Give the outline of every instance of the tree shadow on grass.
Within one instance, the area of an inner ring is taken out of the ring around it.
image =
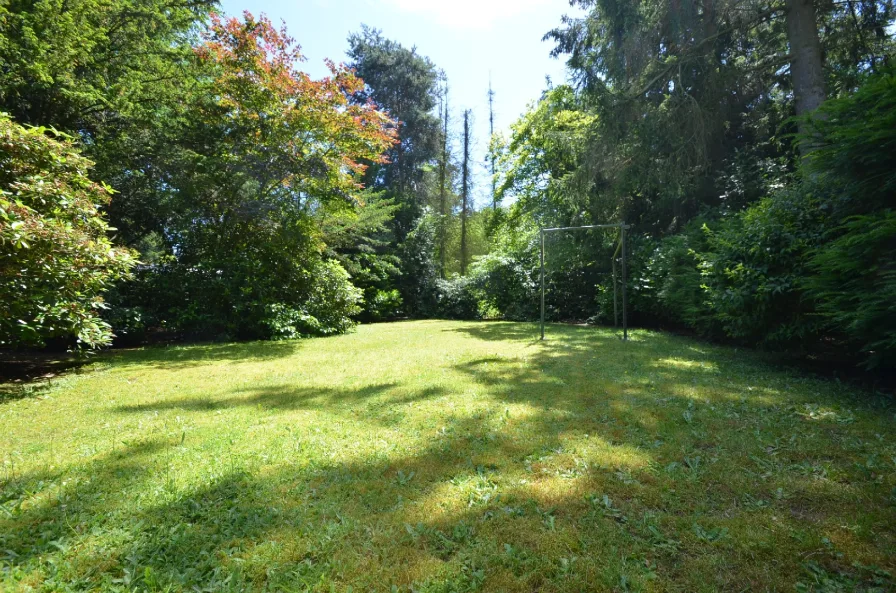
[[[392,459],[361,459],[336,463],[321,459],[311,464],[282,464],[265,471],[250,471],[239,466],[222,471],[196,487],[178,488],[176,475],[169,483],[159,474],[162,457],[178,454],[182,447],[163,440],[134,444],[63,472],[22,475],[0,484],[4,514],[0,521],[0,573],[12,578],[39,569],[46,577],[46,588],[114,589],[117,585],[147,590],[279,590],[294,590],[346,579],[346,567],[357,569],[358,553],[375,555],[389,549],[418,562],[416,547],[402,525],[406,506],[414,505],[446,480],[465,480],[479,471],[468,454],[472,443],[480,443],[483,432],[479,420],[460,420],[449,434],[411,456]],[[519,454],[518,444],[504,440],[487,446],[490,452],[513,457]],[[380,568],[397,569],[402,559],[380,556]],[[382,588],[382,582],[367,580],[368,588]],[[365,578],[363,571],[350,576]]]
[[[108,590],[141,587],[145,590],[186,589],[201,585],[207,590],[241,590],[238,561],[228,567],[228,560],[263,540],[264,534],[284,520],[272,505],[273,493],[266,482],[237,469],[224,472],[196,488],[180,489],[174,484],[161,482],[152,474],[159,466],[151,457],[174,443],[150,442],[99,458],[73,475],[29,475],[1,485],[7,517],[2,518],[0,573],[12,577],[27,570],[42,569],[48,590],[75,589]],[[157,491],[151,502],[143,502],[141,495],[147,487]]]
[[[0,518],[0,546],[6,553],[6,563],[23,564],[46,555],[66,551],[70,540],[92,524],[77,524],[77,517],[94,515],[105,507],[111,510],[123,502],[114,499],[116,494],[144,481],[149,476],[145,465],[149,459],[174,444],[159,440],[147,440],[104,454],[79,466],[62,469],[47,469],[22,475],[11,472],[0,484],[0,506],[4,514]],[[113,491],[108,489],[109,482],[115,484]]]
[[[859,468],[862,458],[875,467],[882,432],[892,435],[892,401],[763,363],[766,358],[728,348],[698,348],[685,339],[649,332],[634,332],[632,342],[614,342],[607,330],[554,326],[548,329],[553,338],[528,349],[525,361],[492,356],[461,362],[454,367],[483,386],[498,400],[540,411],[531,418],[534,433],[554,433],[591,451],[586,480],[592,495],[608,497],[616,507],[599,500],[596,506],[569,499],[557,506],[569,509],[571,519],[591,511],[615,520],[622,516],[641,515],[641,529],[630,530],[629,552],[655,564],[649,572],[667,577],[666,583],[692,582],[695,589],[761,588],[780,585],[763,569],[757,570],[740,561],[746,555],[765,558],[765,562],[789,567],[783,573],[860,589],[882,579],[892,587],[896,582],[869,569],[855,569],[853,562],[896,569],[887,549],[896,543],[896,509],[887,502],[887,491],[896,485],[895,472]],[[532,340],[528,327],[488,324],[451,329],[483,341]],[[554,471],[583,473],[578,461],[588,455],[574,449],[554,456]],[[661,561],[664,537],[677,554]],[[818,557],[814,565],[803,560],[807,555]],[[718,537],[728,541],[707,547]],[[823,541],[839,542],[825,550]]]
[[[886,589],[894,584],[871,566],[892,570],[896,511],[887,497],[896,483],[884,457],[892,430],[892,408],[882,409],[832,385],[763,367],[729,350],[695,350],[689,342],[656,334],[639,334],[627,344],[599,331],[561,327],[562,339],[524,349],[524,359],[490,354],[447,364],[482,388],[472,405],[448,386],[426,385],[411,391],[401,384],[385,383],[353,389],[318,389],[281,385],[239,389],[213,405],[262,406],[277,410],[308,409],[375,416],[377,405],[428,403],[438,425],[408,426],[421,434],[401,447],[354,453],[349,424],[334,424],[347,434],[324,451],[284,452],[267,466],[222,466],[199,486],[169,488],[155,474],[162,465],[158,457],[181,450],[175,446],[127,450],[95,460],[90,481],[57,482],[57,494],[6,506],[13,515],[0,530],[7,566],[27,571],[39,564],[54,579],[47,587],[113,588],[112,578],[138,589],[277,590],[335,589],[447,591],[452,590],[635,590],[646,588],[695,591],[792,589],[799,579],[810,589],[827,579],[841,590]],[[486,323],[456,329],[480,340],[528,340],[526,327]],[[180,400],[120,411],[218,410],[202,400]],[[138,504],[140,490],[161,488],[161,494]],[[32,476],[27,491],[47,477]]]
[[[240,407],[259,407],[272,410],[322,410],[333,411],[340,408],[360,406],[373,399],[382,398],[384,402],[393,405],[409,404],[439,396],[445,391],[435,386],[414,391],[401,389],[399,384],[392,382],[371,385],[355,388],[300,387],[290,384],[281,384],[258,387],[247,387],[236,389],[221,397],[200,397],[165,400],[156,400],[145,403],[119,406],[114,410],[124,413],[155,412],[178,410],[197,412],[208,412]]]
[[[533,345],[549,346],[557,345],[559,340],[565,348],[590,347],[594,345],[593,340],[599,336],[603,340],[622,340],[622,330],[608,327],[588,326],[550,323],[546,325],[545,340],[540,340],[540,327],[538,323],[524,323],[501,321],[487,321],[468,324],[458,328],[445,329],[440,331],[465,334],[476,339],[486,341],[516,341],[527,342]]]
[[[144,348],[115,350],[104,354],[100,360],[115,365],[118,369],[133,366],[170,370],[199,366],[215,362],[229,362],[238,363],[271,360],[292,356],[302,348],[305,340],[289,340],[287,341],[267,341],[219,344],[202,344],[167,346],[153,346]]]
[[[832,574],[852,570],[846,578],[876,578],[872,572],[848,568],[851,558],[826,553],[821,537],[830,537],[852,513],[845,509],[793,514],[798,499],[775,500],[773,483],[765,483],[755,467],[755,486],[718,488],[701,467],[656,471],[656,452],[630,443],[631,434],[615,432],[612,424],[590,437],[600,451],[640,451],[640,456],[603,463],[585,441],[570,445],[570,431],[537,417],[501,422],[488,415],[446,418],[447,429],[410,454],[389,457],[360,457],[336,461],[320,458],[309,464],[280,463],[268,469],[226,469],[197,487],[173,488],[145,503],[131,499],[138,491],[161,487],[145,466],[159,467],[150,457],[179,447],[154,443],[119,451],[93,463],[99,474],[57,485],[41,502],[18,505],[2,530],[7,565],[25,569],[47,561],[54,567],[48,587],[77,583],[94,588],[112,588],[113,579],[134,589],[301,590],[321,585],[385,591],[394,583],[402,590],[536,590],[612,590],[624,583],[634,591],[658,580],[661,587],[697,591],[756,589],[783,585],[782,577],[800,577],[805,553],[817,553],[816,566]],[[818,485],[816,496],[848,504],[851,490],[837,481]],[[33,491],[35,483],[59,478],[31,476],[22,491]],[[790,484],[814,481],[809,475],[792,478]]]
[[[0,350],[0,403],[41,395],[52,387],[54,382],[66,374],[77,371],[85,365],[91,363],[92,359],[64,353],[16,351]]]

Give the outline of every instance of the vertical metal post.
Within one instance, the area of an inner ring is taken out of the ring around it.
[[[621,227],[622,257],[622,307],[623,329],[623,338],[626,342],[628,339],[627,326],[627,272],[626,260],[627,256],[626,235],[626,226],[623,220]]]
[[[544,340],[545,312],[545,281],[544,258],[545,242],[544,238],[545,234],[542,228],[540,235],[541,242],[540,259],[541,290],[541,321],[540,326],[541,340]]]
[[[617,271],[616,256],[617,250],[612,257],[612,278],[614,295],[613,293],[614,316],[614,328],[618,328],[619,324],[618,299],[618,288]]]

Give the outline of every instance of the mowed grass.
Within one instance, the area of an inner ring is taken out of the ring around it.
[[[105,354],[96,365],[44,389],[0,402],[0,588],[12,590],[79,591],[695,591],[894,590],[896,561],[896,408],[882,396],[768,366],[755,355],[659,333],[636,331],[626,344],[611,330],[549,325],[547,342],[538,342],[536,325],[423,321],[363,326],[353,335],[307,341],[151,348]]]

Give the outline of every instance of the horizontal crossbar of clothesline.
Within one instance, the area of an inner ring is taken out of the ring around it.
[[[623,223],[615,223],[613,224],[587,225],[588,226],[561,227],[549,228],[540,229],[544,232],[556,231],[573,230],[587,229],[606,228],[630,228],[630,225],[626,225]]]

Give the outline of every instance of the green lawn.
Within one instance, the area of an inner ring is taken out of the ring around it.
[[[423,321],[363,326],[353,335],[307,341],[153,348],[104,354],[97,364],[43,389],[9,388],[0,405],[0,589],[168,591],[694,591],[895,590],[896,582],[896,407],[875,395],[767,366],[755,355],[658,333],[639,331],[625,344],[611,331],[552,325],[543,344],[532,324]]]

